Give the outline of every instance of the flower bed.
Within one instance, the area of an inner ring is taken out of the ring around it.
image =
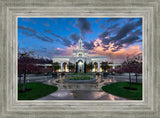
[[[67,75],[94,75],[95,73],[90,72],[88,73],[67,73]]]
[[[66,77],[68,78],[64,79],[64,82],[70,82],[73,83],[71,82],[76,83],[82,83],[91,82],[95,82],[96,80],[97,79],[92,76],[73,76],[71,77]]]
[[[72,76],[65,79],[74,80],[92,80],[94,78],[90,76]]]

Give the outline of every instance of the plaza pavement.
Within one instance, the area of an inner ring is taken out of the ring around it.
[[[113,83],[118,82],[125,81],[129,81],[128,76],[126,75],[120,76],[122,75],[110,75],[107,77],[102,77],[98,79],[99,81],[100,82],[96,84],[94,83],[67,83],[61,82],[57,84],[56,81],[57,80],[61,78],[58,78],[50,76],[31,76],[27,77],[27,82],[41,82],[45,84],[58,86],[58,90],[55,92],[41,98],[37,99],[38,100],[114,100],[128,100],[125,98],[120,97],[104,92],[101,88],[102,86]],[[142,82],[142,76],[138,76],[138,82]],[[132,76],[132,81],[135,82],[135,76]]]
[[[101,90],[59,90],[57,91],[39,99],[36,100],[114,100],[112,101],[117,100],[127,100],[126,98],[122,98],[108,93],[104,92]]]

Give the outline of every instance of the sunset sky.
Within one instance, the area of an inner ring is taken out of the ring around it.
[[[78,41],[80,37],[80,30],[81,32],[81,37],[83,41],[83,48],[88,49],[90,56],[107,56],[109,61],[116,63],[120,63],[124,60],[127,55],[132,56],[142,53],[142,18],[18,18],[18,45],[20,51],[26,50],[27,51],[34,51],[34,55],[40,57],[51,58],[56,55],[61,56],[72,56],[72,50],[77,48]]]

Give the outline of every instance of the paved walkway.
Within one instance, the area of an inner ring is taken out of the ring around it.
[[[117,100],[126,100],[126,98],[123,98],[116,96],[113,95],[102,91],[103,90],[58,90],[55,92],[50,94],[50,95],[43,97],[39,99],[36,100],[114,100],[112,101]]]
[[[129,81],[128,76],[113,76],[111,75],[107,77],[103,77],[97,80],[96,83],[67,83],[63,81],[59,81],[59,83],[55,82],[58,80],[63,80],[64,78],[63,79],[49,76],[30,77],[27,80],[27,82],[41,82],[45,84],[51,85],[55,85],[58,86],[59,89],[57,91],[39,99],[36,100],[126,100],[126,98],[122,98],[105,92],[101,89],[101,87],[107,84],[109,84],[122,81]],[[142,76],[138,76],[138,81],[141,82],[142,82]],[[135,81],[135,77],[133,75],[132,80],[133,81]]]
[[[102,86],[108,84],[113,83],[118,81],[114,79],[106,79],[102,82],[101,78],[98,83],[72,83],[60,82],[60,83],[56,85],[56,80],[54,79],[52,79],[45,82],[43,83],[50,85],[54,85],[58,86],[59,89],[57,91],[39,99],[37,100],[126,100],[126,98],[122,98],[105,92],[101,89]]]

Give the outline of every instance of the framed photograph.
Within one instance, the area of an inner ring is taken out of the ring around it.
[[[26,17],[17,17],[18,33],[18,96],[18,100],[143,100],[142,95],[142,30],[143,17],[131,17],[109,18],[111,17],[103,18],[60,18]]]
[[[159,37],[158,33],[159,27],[158,19],[159,1],[155,0],[146,2],[142,1],[105,1],[107,0],[97,1],[88,0],[84,1],[69,1],[65,0],[59,1],[58,0],[45,2],[36,0],[26,1],[12,0],[14,1],[1,1],[1,22],[2,26],[1,31],[1,70],[1,103],[1,112],[0,116],[4,117],[67,117],[131,117],[140,117],[156,118],[160,116],[159,111],[159,82],[158,78],[159,60],[160,56],[158,51]]]

